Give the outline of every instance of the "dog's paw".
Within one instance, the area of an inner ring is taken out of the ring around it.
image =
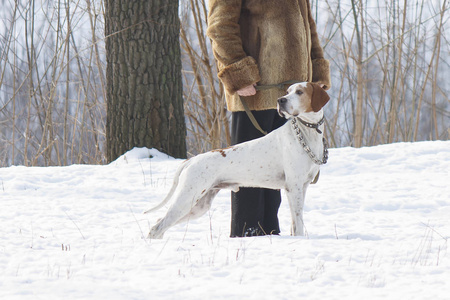
[[[163,235],[156,235],[150,231],[148,235],[147,234],[147,239],[162,239],[163,237]]]
[[[150,229],[149,235],[148,233],[147,238],[150,239],[162,239],[164,234],[165,233],[161,232],[160,228],[157,224]]]

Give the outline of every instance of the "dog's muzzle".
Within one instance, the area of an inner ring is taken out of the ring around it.
[[[285,97],[282,97],[277,100],[277,110],[279,115],[284,118],[285,116],[286,109],[285,107],[288,101]]]

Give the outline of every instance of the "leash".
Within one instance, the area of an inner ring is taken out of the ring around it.
[[[245,111],[250,120],[254,127],[264,135],[267,135],[268,133],[262,129],[251,111],[248,106],[247,102],[246,101],[243,97],[240,97],[241,103],[244,108]]]
[[[295,83],[299,83],[301,81],[295,80],[287,80],[289,81],[280,82],[282,83],[263,85],[259,85],[255,86],[255,89],[258,91],[271,89],[276,88],[283,90],[285,90],[285,85],[291,85]]]
[[[245,97],[239,97],[246,113],[254,127],[264,135],[268,135],[267,131],[263,130],[260,126],[253,114],[249,108],[247,102],[244,98]],[[259,85],[255,86],[256,91],[260,91],[265,90],[276,88],[283,90],[285,89],[285,85],[289,85],[300,82],[296,80],[289,80],[277,84]]]

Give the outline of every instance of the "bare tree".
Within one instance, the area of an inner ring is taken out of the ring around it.
[[[230,145],[229,115],[226,110],[224,91],[218,80],[216,66],[211,49],[209,40],[206,35],[207,12],[205,0],[190,0],[185,2],[182,8],[182,19],[181,38],[183,65],[183,72],[185,108],[189,133],[188,140],[189,152],[194,155],[212,149],[216,149]]]

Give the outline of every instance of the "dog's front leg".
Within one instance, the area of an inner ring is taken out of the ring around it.
[[[300,184],[293,187],[286,189],[286,193],[289,203],[291,214],[292,222],[291,231],[291,235],[296,236],[303,236],[304,234],[303,210],[304,204],[305,196],[307,185],[305,186]]]

